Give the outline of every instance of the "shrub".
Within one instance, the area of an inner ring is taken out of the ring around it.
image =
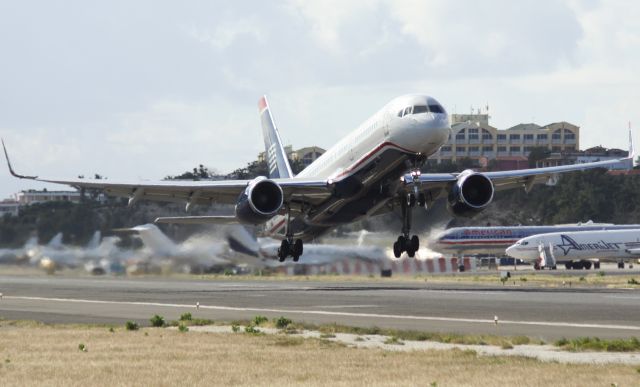
[[[514,348],[512,344],[510,342],[506,341],[502,343],[501,348],[507,350],[513,349]]]
[[[268,317],[258,315],[254,317],[253,322],[255,326],[259,326],[264,323],[268,321]]]
[[[245,327],[245,333],[252,334],[260,334],[261,332],[259,329],[251,325]]]
[[[384,341],[384,344],[400,345],[404,345],[404,343],[398,339],[399,338],[395,336],[391,336]]]
[[[178,327],[179,332],[185,332],[189,331],[189,328],[185,325],[184,324],[180,324]]]
[[[115,331],[113,327],[110,327],[109,330],[110,333],[114,333]]]
[[[335,334],[329,333],[324,333],[320,335],[320,338],[323,339],[335,338],[336,336]]]
[[[634,278],[632,278],[628,280],[628,284],[631,285],[636,285],[640,284],[640,282],[639,282]]]
[[[187,313],[182,314],[179,319],[181,321],[190,321],[192,320],[192,316],[191,313],[187,312]]]
[[[586,279],[585,277],[581,277],[580,276],[579,281],[583,282],[587,280]]]
[[[127,321],[125,324],[125,326],[126,330],[133,331],[138,330],[139,328],[139,324],[133,321]]]
[[[233,324],[231,327],[233,332],[235,333],[239,332],[240,328],[238,325]]]
[[[155,314],[150,320],[151,325],[154,327],[162,327],[165,325],[165,321],[163,317],[159,315]]]
[[[527,282],[527,278],[525,277],[521,277],[520,280],[521,281],[523,282]]]
[[[87,352],[87,346],[86,348],[85,344],[81,343],[78,345],[78,349],[83,352]]]
[[[283,329],[289,326],[292,322],[293,321],[289,319],[282,316],[275,320],[275,324],[278,329]]]
[[[604,277],[605,276],[605,272],[604,271],[600,271],[596,274],[600,277]]]

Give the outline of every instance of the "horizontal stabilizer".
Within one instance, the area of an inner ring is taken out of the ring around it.
[[[239,223],[235,216],[187,216],[183,217],[158,217],[153,223],[179,224],[235,224]]]

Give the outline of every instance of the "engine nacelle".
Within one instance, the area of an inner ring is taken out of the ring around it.
[[[283,205],[284,194],[281,187],[275,182],[264,177],[258,177],[251,181],[243,193],[239,197],[235,209],[235,216],[240,222],[248,224],[259,224],[264,223],[276,215]]]
[[[466,170],[459,175],[457,181],[449,193],[448,198],[448,207],[453,214],[457,216],[461,216],[470,217],[478,213],[491,203],[494,193],[494,187],[492,181],[487,177],[481,173],[477,173],[471,170]]]

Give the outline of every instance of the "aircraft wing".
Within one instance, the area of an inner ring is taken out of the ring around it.
[[[50,183],[67,185],[80,189],[99,189],[109,195],[129,198],[130,205],[141,199],[170,202],[190,203],[188,205],[217,203],[224,204],[235,204],[240,194],[244,191],[251,180],[190,181],[125,181],[113,182],[106,179],[87,179],[81,178],[69,179],[41,178],[37,176],[27,176],[16,173],[12,166],[5,147],[4,142],[2,142],[5,155],[10,172],[14,177]],[[322,200],[329,196],[331,192],[326,181],[309,179],[285,178],[283,179],[272,179],[281,186],[286,200],[293,200],[300,199],[310,203],[316,200]]]
[[[597,168],[609,168],[622,162],[630,162],[634,156],[632,151],[630,157],[626,158],[552,167],[548,167],[505,171],[481,172],[492,181],[496,191],[522,187],[529,191],[536,184],[544,183],[550,185],[554,185],[558,178],[559,174],[576,171],[580,171]],[[442,193],[447,192],[446,188],[455,183],[460,173],[439,173],[431,174],[429,173],[416,176],[407,173],[402,179],[406,185],[410,184],[417,179],[427,194],[431,193],[431,198],[435,201]]]

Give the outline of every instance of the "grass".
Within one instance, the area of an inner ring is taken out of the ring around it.
[[[612,365],[572,365],[542,362],[518,357],[478,357],[475,352],[458,350],[438,351],[391,352],[378,349],[355,349],[315,339],[301,339],[282,335],[184,334],[175,330],[143,328],[138,333],[119,330],[112,333],[103,327],[75,326],[10,325],[3,322],[0,328],[0,378],[3,386],[42,385],[84,386],[143,385],[328,385],[428,385],[434,381],[439,386],[463,385],[468,386],[501,385],[536,386],[555,385],[577,386],[596,385],[638,385],[638,366]],[[80,352],[77,347],[80,341],[90,348],[89,352]]]
[[[538,344],[545,344],[541,341],[535,341],[526,336],[517,336],[511,337],[507,336],[481,335],[466,335],[454,333],[443,333],[423,332],[406,330],[384,329],[377,327],[354,327],[335,324],[328,324],[317,326],[309,324],[304,324],[302,328],[310,330],[317,330],[324,334],[349,333],[359,335],[384,335],[406,341],[431,341],[456,344],[485,345],[491,345],[502,346],[506,344],[515,345]]]
[[[621,339],[606,340],[597,338],[585,337],[573,339],[567,339],[563,338],[553,343],[564,350],[578,352],[584,351],[625,352],[635,352],[640,351],[640,341],[638,338],[634,337],[627,340]]]

